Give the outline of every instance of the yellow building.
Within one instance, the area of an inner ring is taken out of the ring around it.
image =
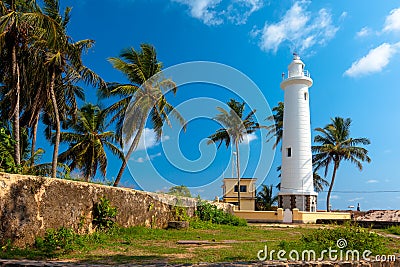
[[[256,191],[256,187],[255,183],[257,179],[255,178],[240,178],[240,210],[250,210],[255,211]],[[238,206],[238,182],[237,178],[224,178],[222,187],[223,189],[223,201]]]

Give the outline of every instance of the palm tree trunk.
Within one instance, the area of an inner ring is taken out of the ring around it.
[[[60,140],[60,131],[61,133],[60,124],[60,120],[57,102],[54,90],[55,84],[55,78],[56,74],[54,68],[52,71],[50,87],[50,91],[51,99],[53,107],[54,114],[56,126],[56,131],[54,147],[53,153],[52,164],[52,178],[56,178],[57,168],[58,162],[58,156]]]
[[[333,172],[330,185],[329,188],[327,196],[327,202],[326,200],[327,206],[327,211],[331,211],[330,208],[330,199],[331,193],[335,179],[337,170],[339,166],[339,163],[336,161],[335,160]]]
[[[116,178],[113,185],[114,187],[118,186],[119,183],[121,179],[123,173],[127,165],[127,163],[131,155],[136,148],[138,144],[145,125],[146,119],[147,118],[143,117],[140,124],[139,129],[125,157],[124,157],[122,165]]]
[[[15,84],[15,107],[13,113],[13,137],[15,142],[14,147],[14,160],[16,165],[19,166],[21,162],[20,153],[20,117],[19,119],[20,111],[20,84],[19,69],[17,59],[16,50],[16,46],[12,46],[12,73]]]
[[[239,211],[241,206],[240,189],[240,158],[239,153],[238,140],[235,141],[236,153],[237,153],[236,160],[237,173],[238,187],[238,209]]]
[[[39,118],[40,114],[38,113],[36,116],[33,127],[32,132],[32,137],[31,154],[31,161],[30,166],[33,167],[34,163],[34,156],[36,147],[37,133]]]

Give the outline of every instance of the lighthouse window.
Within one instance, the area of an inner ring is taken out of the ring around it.
[[[286,151],[287,149],[287,157],[291,157],[292,156],[292,152],[291,148],[287,148]]]
[[[307,100],[308,95],[305,91],[304,96],[304,100]]]

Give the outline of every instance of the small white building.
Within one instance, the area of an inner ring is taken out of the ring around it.
[[[317,199],[317,194],[314,190],[313,179],[310,120],[309,99],[309,88],[314,83],[307,71],[303,69],[305,65],[295,53],[293,60],[288,67],[288,74],[281,83],[281,87],[284,91],[284,117],[283,126],[282,151],[281,186],[279,196],[279,207],[286,209],[292,209],[296,208],[302,211],[316,211]]]

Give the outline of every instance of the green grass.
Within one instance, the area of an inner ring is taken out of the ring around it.
[[[389,234],[400,235],[400,226],[391,226],[393,227],[388,227],[390,228],[386,229],[386,232],[391,233]]]
[[[53,252],[34,247],[19,249],[5,245],[0,252],[0,258],[56,259],[63,260],[73,260],[78,262],[111,264],[122,263],[188,263],[211,262],[257,261],[257,252],[268,245],[268,249],[274,249],[279,250],[282,246],[282,241],[285,241],[288,248],[295,249],[307,238],[312,239],[314,244],[322,232],[317,231],[325,231],[323,240],[327,243],[329,230],[319,230],[309,226],[290,228],[281,228],[246,226],[228,226],[197,222],[192,224],[188,230],[179,230],[153,229],[141,227],[121,228],[114,228],[106,232],[96,232],[90,235],[74,235],[72,244],[67,242],[67,249],[57,248]],[[193,240],[210,241],[210,244],[196,245],[181,245],[176,243],[180,240]],[[338,228],[333,238],[343,232],[343,228]],[[63,231],[67,241],[71,240],[68,231]],[[394,240],[387,246],[395,244],[399,247],[400,241]],[[350,237],[357,239],[357,235],[355,234]],[[51,241],[56,239],[53,234]],[[347,231],[349,236],[351,231]]]

